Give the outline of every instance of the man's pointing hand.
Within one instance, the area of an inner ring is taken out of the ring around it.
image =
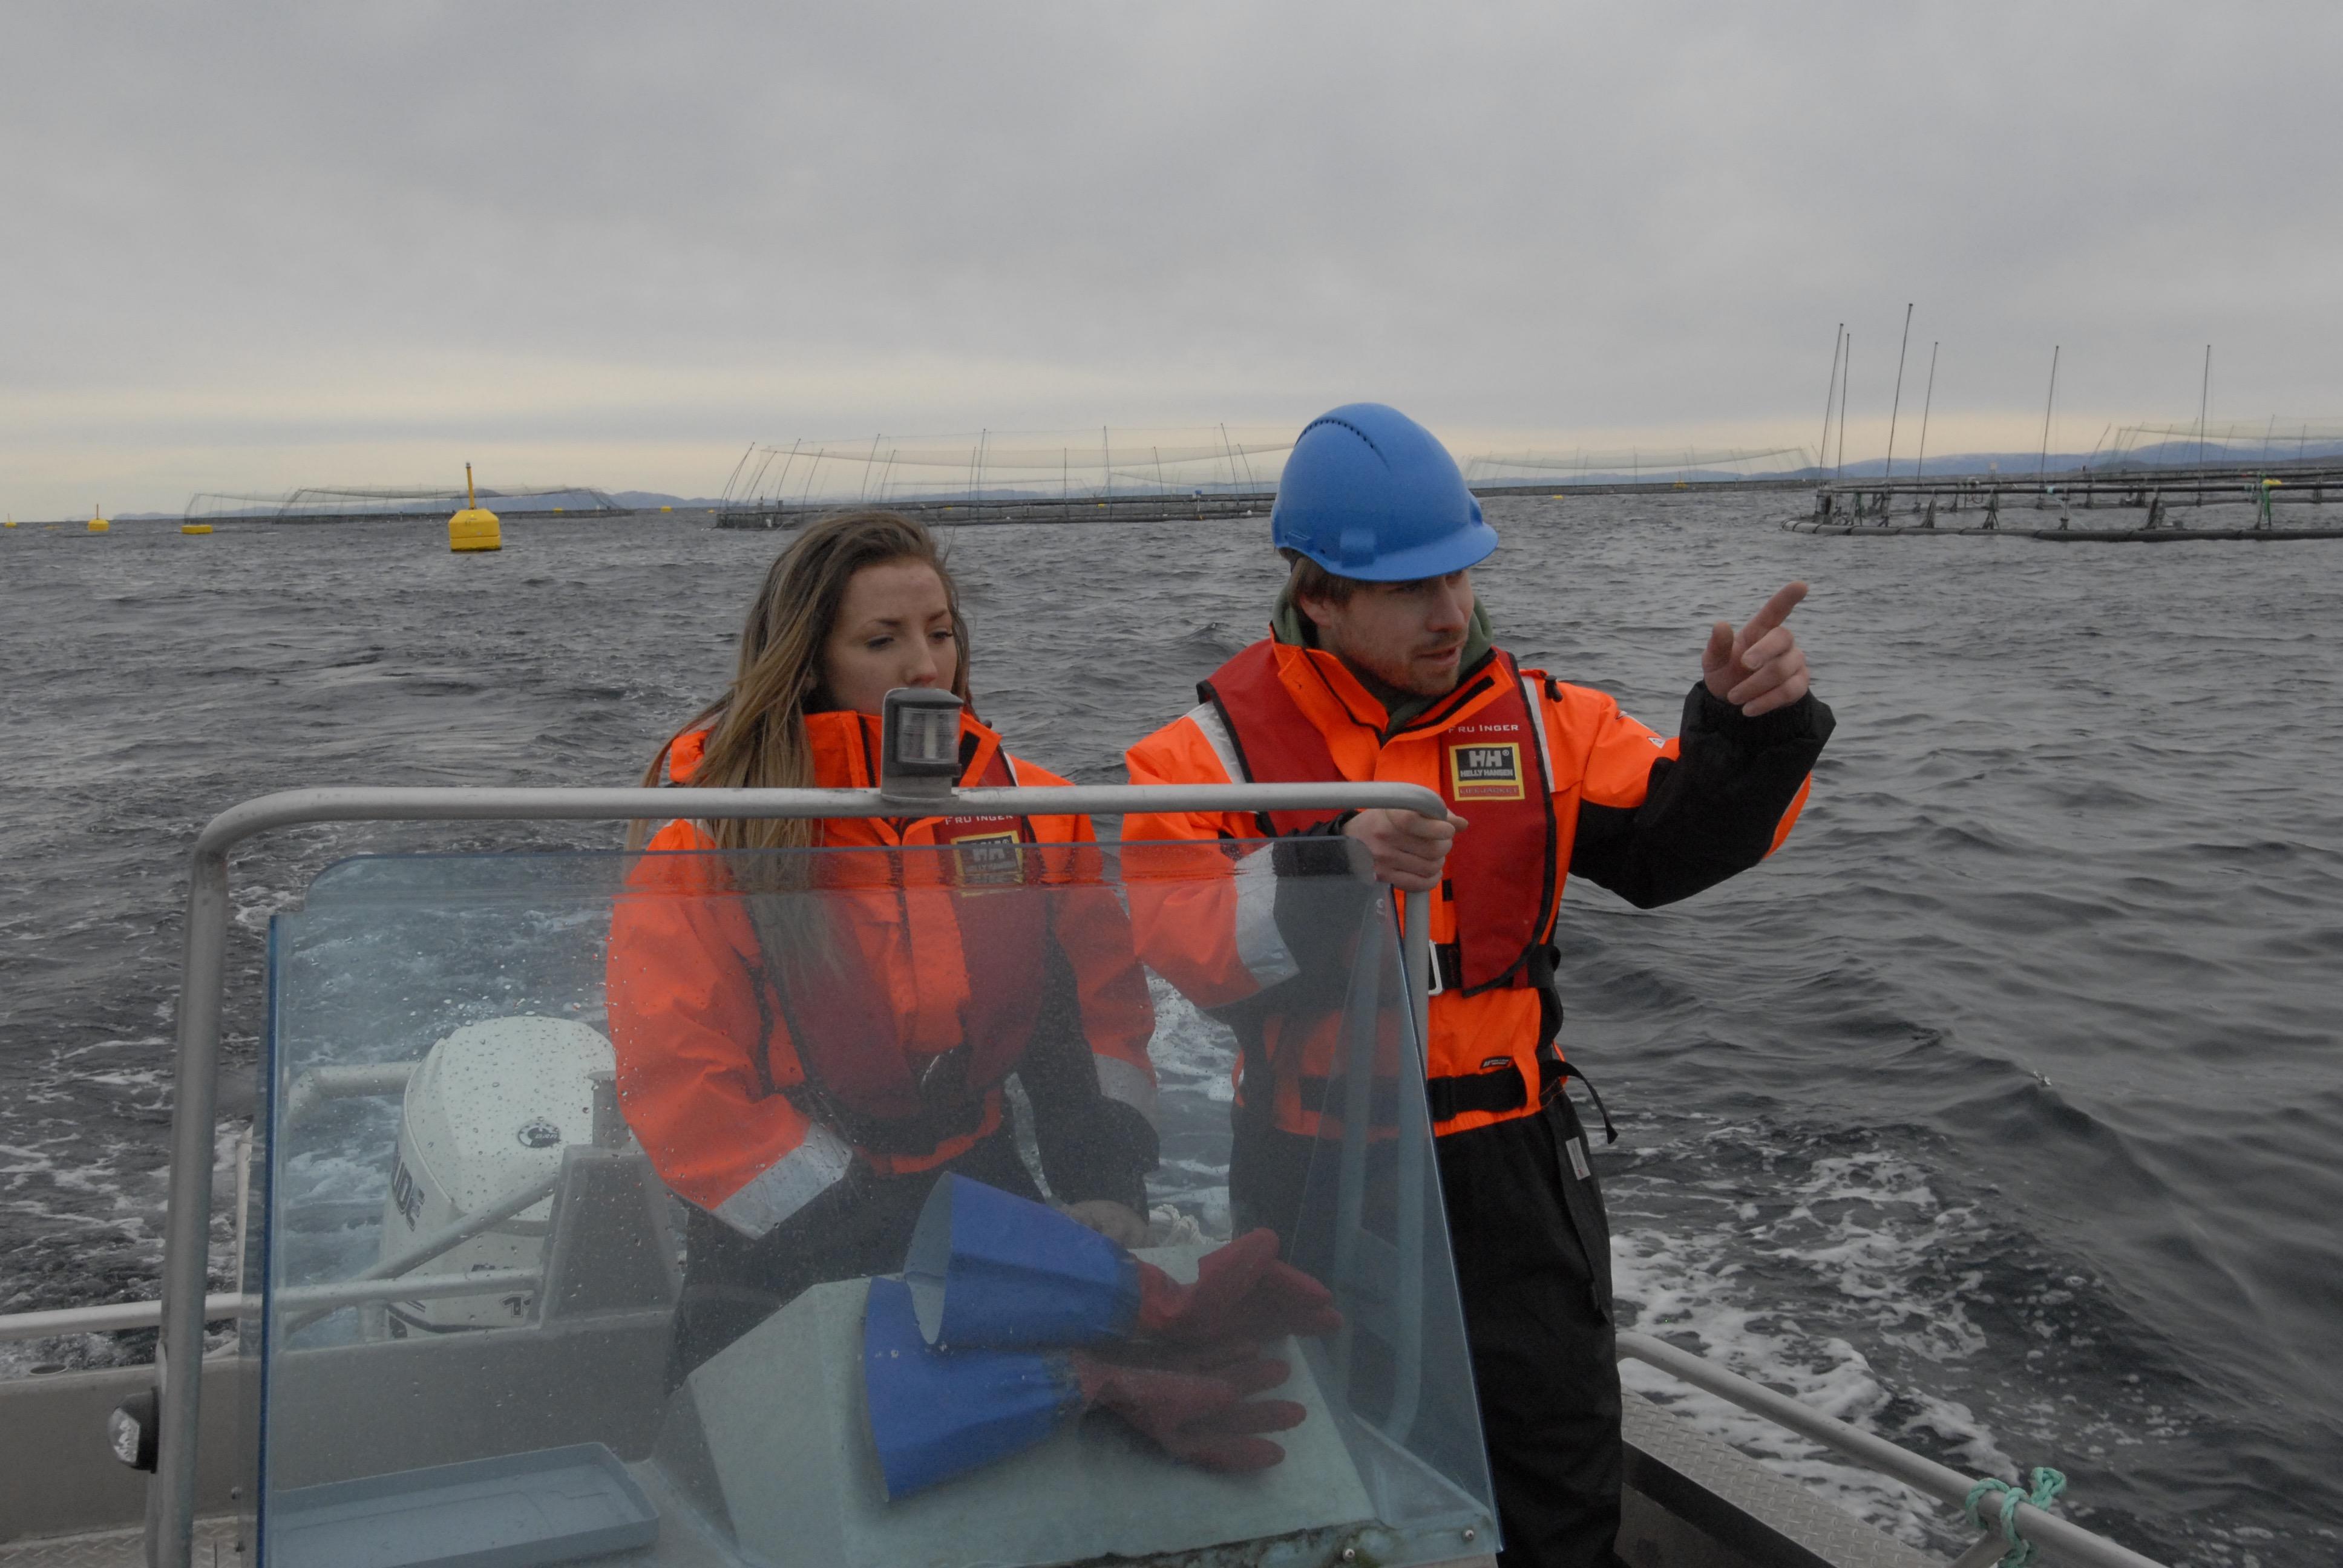
[[[1738,706],[1745,716],[1754,718],[1799,701],[1809,690],[1809,674],[1805,656],[1785,622],[1806,595],[1808,585],[1799,580],[1782,588],[1737,634],[1727,621],[1716,621],[1703,654],[1704,677],[1708,691],[1720,699]]]

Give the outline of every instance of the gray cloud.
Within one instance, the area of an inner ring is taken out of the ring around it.
[[[1882,436],[1903,302],[1917,299],[1916,364],[1942,338],[1936,414],[1951,437],[2031,445],[2052,343],[2062,343],[2060,435],[2085,446],[2102,420],[2193,416],[2201,345],[2214,341],[2220,413],[2343,415],[2330,370],[2343,314],[2331,169],[2343,14],[2329,6],[737,6],[13,7],[0,22],[0,210],[8,214],[0,488],[17,513],[77,503],[101,481],[122,504],[173,504],[197,486],[407,474],[472,455],[548,477],[708,489],[749,438],[885,430],[1292,420],[1354,396],[1394,400],[1464,443],[1483,432],[1815,437],[1835,322],[1856,331],[1850,454]]]

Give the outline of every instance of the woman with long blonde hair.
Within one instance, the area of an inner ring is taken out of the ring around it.
[[[948,1170],[1033,1198],[1044,1191],[1019,1153],[1009,1079],[1021,1084],[1048,1197],[1126,1245],[1144,1233],[1144,1174],[1155,1165],[1151,1005],[1119,901],[1074,863],[1095,835],[1086,816],[675,820],[633,838],[646,852],[613,916],[607,984],[622,1111],[657,1170],[689,1206],[686,1283],[672,1370],[679,1377],[812,1282],[897,1270],[927,1191]],[[876,784],[882,699],[895,687],[945,688],[970,703],[968,632],[950,575],[928,529],[897,514],[861,511],[809,525],[774,562],[749,611],[730,686],[662,747],[643,781],[707,788],[868,788]],[[1007,753],[998,735],[962,708],[962,786],[1061,786],[1065,780]]]

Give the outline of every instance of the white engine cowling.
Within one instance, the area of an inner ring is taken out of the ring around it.
[[[603,1034],[576,1020],[525,1016],[488,1020],[458,1029],[435,1043],[410,1078],[406,1091],[391,1185],[384,1212],[381,1256],[389,1259],[501,1198],[558,1171],[565,1145],[592,1141],[595,1077],[614,1070],[614,1051]],[[542,1265],[552,1199],[546,1199],[418,1267],[432,1274]],[[528,1320],[534,1303],[531,1293],[394,1302],[388,1309],[391,1333],[509,1326]]]

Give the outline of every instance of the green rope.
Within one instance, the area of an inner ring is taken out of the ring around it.
[[[2034,1555],[2036,1545],[2021,1537],[2017,1528],[2017,1504],[2021,1502],[2047,1512],[2066,1487],[2066,1477],[2056,1469],[2036,1466],[2030,1474],[2031,1492],[2024,1491],[1996,1478],[1988,1477],[1977,1482],[1968,1493],[1964,1511],[1970,1527],[1980,1530],[1986,1528],[1979,1515],[1979,1501],[1989,1493],[2002,1494],[1999,1526],[2011,1550],[2001,1559],[2001,1568],[2025,1568]]]

